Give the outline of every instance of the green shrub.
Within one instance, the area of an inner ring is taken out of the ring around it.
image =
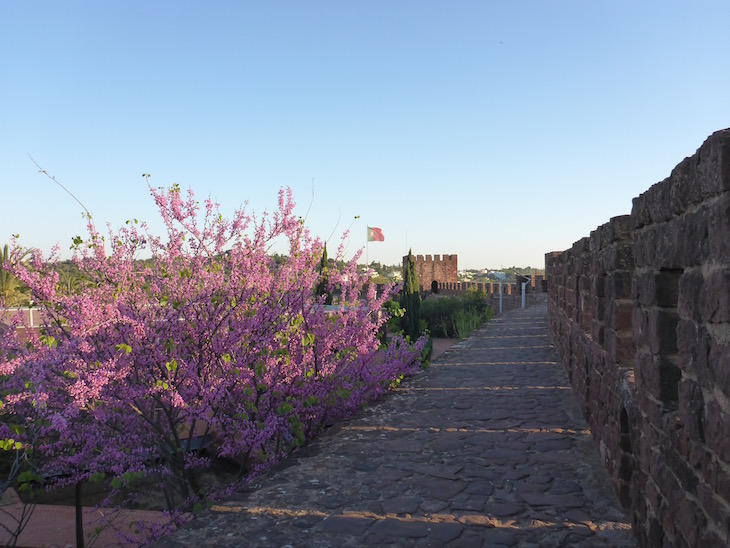
[[[470,290],[462,295],[453,297],[444,297],[436,299],[427,299],[421,302],[420,311],[420,317],[426,324],[432,336],[437,337],[452,337],[465,338],[481,325],[493,317],[493,312],[489,306],[486,294],[475,290]]]
[[[401,293],[400,306],[406,310],[402,318],[402,328],[405,335],[412,341],[416,341],[422,332],[420,320],[420,307],[421,299],[419,289],[419,284],[413,256],[410,250],[404,270],[404,285]]]

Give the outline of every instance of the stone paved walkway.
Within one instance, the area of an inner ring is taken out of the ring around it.
[[[397,390],[352,419],[335,426],[251,487],[203,514],[158,546],[262,546],[323,547],[346,546],[436,546],[473,547],[635,546],[627,516],[622,511],[595,450],[585,422],[580,417],[564,374],[547,339],[545,304],[505,313],[436,360],[429,369],[410,378]]]

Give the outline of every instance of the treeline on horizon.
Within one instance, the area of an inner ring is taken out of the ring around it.
[[[499,281],[493,273],[500,272],[511,278],[517,275],[528,276],[535,275],[540,276],[544,275],[544,269],[540,268],[511,266],[506,268],[496,269],[465,269],[459,271],[459,281],[468,281],[480,283],[486,283]],[[59,275],[59,289],[65,293],[71,294],[80,292],[88,281],[73,260],[67,259],[56,263],[55,268]],[[4,306],[9,307],[28,306],[29,302],[27,287],[2,268],[2,276],[0,280],[0,295],[3,299]],[[363,269],[370,268],[374,275],[372,281],[377,284],[385,284],[402,280],[402,264],[386,264],[376,261],[371,261],[369,265],[360,265]],[[275,265],[282,265],[288,257],[282,254],[274,253],[270,255]],[[340,268],[344,265],[343,261],[337,261],[328,258],[329,268]],[[149,262],[153,259],[139,259],[140,264]],[[8,257],[2,257],[4,262]]]

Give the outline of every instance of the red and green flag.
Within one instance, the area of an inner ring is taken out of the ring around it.
[[[376,227],[367,227],[367,238],[368,242],[372,241],[376,241],[381,242],[385,240],[383,233],[381,229]]]

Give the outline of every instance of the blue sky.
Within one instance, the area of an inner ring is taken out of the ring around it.
[[[252,211],[273,210],[279,188],[290,186],[312,232],[334,240],[352,223],[348,254],[365,245],[366,226],[381,227],[387,241],[369,244],[368,259],[393,264],[411,249],[416,254],[458,254],[460,268],[543,265],[544,252],[564,249],[613,216],[630,213],[632,198],[667,176],[675,165],[695,151],[709,134],[730,124],[730,1],[712,1],[376,1],[168,2],[128,1],[0,1],[0,181],[4,205],[0,223],[0,244],[19,232],[22,244],[48,250],[56,242],[65,251],[85,229],[79,205],[38,171],[29,155],[74,193],[99,222],[119,226],[132,217],[160,225],[142,173],[150,173],[153,186],[179,185],[220,201],[226,213],[247,200]]]

